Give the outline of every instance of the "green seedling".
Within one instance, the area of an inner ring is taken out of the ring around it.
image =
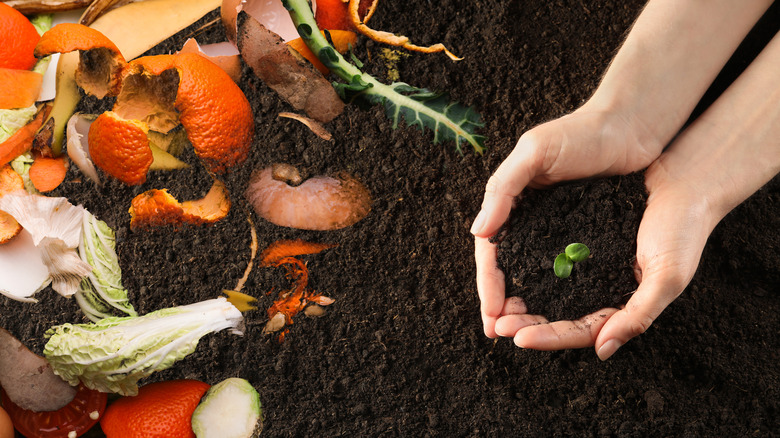
[[[345,60],[331,45],[319,30],[307,0],[282,0],[283,4],[290,14],[299,34],[310,49],[330,71],[347,83],[333,83],[341,99],[362,106],[378,104],[384,107],[388,117],[393,121],[393,128],[397,127],[400,120],[404,119],[407,125],[417,126],[422,130],[426,127],[434,132],[434,142],[454,141],[457,150],[461,152],[461,144],[469,143],[480,156],[484,150],[484,136],[476,134],[476,130],[483,126],[479,115],[472,109],[449,101],[446,95],[411,86],[402,82],[397,82],[387,85],[380,82],[368,74],[361,71],[359,67]]]
[[[590,255],[590,251],[588,247],[581,243],[572,243],[566,247],[564,253],[559,254],[555,259],[553,268],[556,276],[563,279],[569,277],[573,268],[574,263],[584,261]]]

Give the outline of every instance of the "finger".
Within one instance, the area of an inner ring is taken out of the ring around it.
[[[498,335],[504,337],[514,337],[518,331],[526,327],[534,325],[544,324],[549,323],[547,319],[540,315],[524,314],[510,314],[499,317],[495,325],[495,330]]]
[[[537,172],[538,162],[535,158],[539,147],[534,136],[528,133],[521,137],[514,149],[489,179],[487,183],[483,203],[480,211],[471,227],[472,234],[481,237],[488,237],[496,233],[500,226],[506,222],[515,199],[528,184]]]
[[[523,314],[527,313],[527,307],[524,301],[521,297],[514,296],[506,298],[501,313],[503,315]]]
[[[606,308],[574,321],[557,321],[544,324],[532,325],[519,329],[514,337],[515,344],[520,347],[545,351],[588,347],[594,345],[597,337],[603,326],[618,309]]]
[[[661,279],[660,275],[645,273],[643,280],[624,308],[617,312],[606,323],[599,334],[595,344],[597,354],[601,360],[605,360],[612,356],[615,352],[629,340],[645,332],[660,314],[681,292],[687,282]]]
[[[497,245],[490,242],[487,238],[475,237],[475,252],[477,289],[481,303],[481,312],[485,334],[489,337],[493,338],[498,337],[494,329],[496,320],[500,314],[504,305],[505,287],[505,278],[504,273],[497,267]]]

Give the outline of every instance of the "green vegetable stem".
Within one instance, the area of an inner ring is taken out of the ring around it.
[[[556,276],[560,278],[568,278],[571,274],[574,263],[584,261],[590,255],[590,251],[588,247],[581,243],[572,243],[566,247],[564,253],[559,254],[555,259],[553,267]]]
[[[370,75],[361,71],[358,67],[348,62],[336,51],[319,30],[307,0],[282,0],[284,7],[288,10],[299,33],[306,44],[328,69],[348,83],[337,83],[333,84],[341,98],[346,101],[361,104],[382,104],[395,129],[402,117],[410,125],[418,126],[422,130],[427,127],[434,132],[434,143],[454,140],[457,151],[461,151],[461,143],[468,142],[479,155],[484,151],[484,136],[475,134],[476,129],[483,126],[479,114],[472,109],[449,101],[446,95],[415,87],[400,82],[387,85],[380,82]]]

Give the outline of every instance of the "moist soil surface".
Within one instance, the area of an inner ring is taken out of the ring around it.
[[[470,224],[478,211],[486,181],[526,129],[574,110],[588,98],[644,2],[640,1],[443,1],[435,2],[382,1],[371,25],[405,35],[422,45],[440,42],[465,59],[453,63],[443,55],[403,54],[394,66],[379,56],[383,45],[361,41],[355,49],[366,69],[384,82],[393,67],[405,83],[449,93],[454,100],[474,107],[483,117],[487,151],[480,157],[465,144],[460,154],[452,143],[433,144],[433,134],[402,124],[395,130],[380,108],[362,110],[352,105],[326,126],[334,140],[322,140],[296,121],[276,117],[291,108],[246,68],[240,85],[251,101],[257,123],[251,158],[225,179],[234,204],[227,218],[212,226],[130,231],[128,211],[131,198],[147,189],[166,188],[181,201],[203,196],[212,182],[191,152],[183,157],[194,165],[174,173],[154,173],[145,184],[130,188],[112,180],[98,188],[72,168],[65,183],[54,194],[82,205],[116,230],[118,255],[131,302],[140,313],[210,299],[235,286],[250,261],[250,226],[255,225],[261,249],[279,239],[302,239],[339,246],[307,257],[311,287],[336,300],[320,318],[298,315],[283,341],[262,332],[275,292],[289,285],[282,268],[253,268],[243,291],[258,298],[259,310],[246,313],[244,336],[222,332],[204,337],[192,355],[141,383],[182,378],[197,379],[213,384],[231,376],[248,379],[260,393],[265,419],[263,436],[776,436],[780,427],[780,331],[778,183],[777,178],[728,215],[713,232],[693,281],[644,334],[622,347],[611,360],[602,363],[591,349],[544,352],[516,348],[510,339],[488,340],[481,330]],[[564,185],[527,194],[517,209],[500,252],[510,292],[525,296],[532,310],[567,319],[625,300],[636,287],[632,269],[636,232],[646,198],[640,173]],[[371,214],[353,226],[330,232],[299,231],[270,224],[254,214],[242,195],[252,169],[278,162],[294,164],[307,176],[348,171],[367,185],[374,197]],[[48,327],[68,322],[87,322],[75,303],[46,288],[33,305],[0,298],[0,324],[40,354]],[[712,100],[777,30],[777,4],[718,78],[697,112]],[[552,273],[552,259],[575,240],[589,245],[593,256],[574,267],[572,278],[558,281]],[[214,26],[199,31],[200,22],[152,50],[152,54],[174,51],[193,32],[204,42],[224,39],[223,30]],[[110,102],[85,99],[80,110],[95,112],[110,108]]]

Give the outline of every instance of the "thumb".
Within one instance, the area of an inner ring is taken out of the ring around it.
[[[622,346],[631,339],[645,332],[666,307],[677,297],[681,294],[687,281],[677,281],[671,278],[664,278],[662,271],[647,275],[637,289],[624,308],[612,315],[604,325],[597,337],[595,344],[596,353],[602,361],[608,359]]]
[[[491,237],[507,219],[515,199],[535,176],[539,166],[537,157],[539,148],[539,142],[530,130],[520,138],[515,148],[489,179],[486,186],[482,207],[471,228],[471,233],[478,237]]]

